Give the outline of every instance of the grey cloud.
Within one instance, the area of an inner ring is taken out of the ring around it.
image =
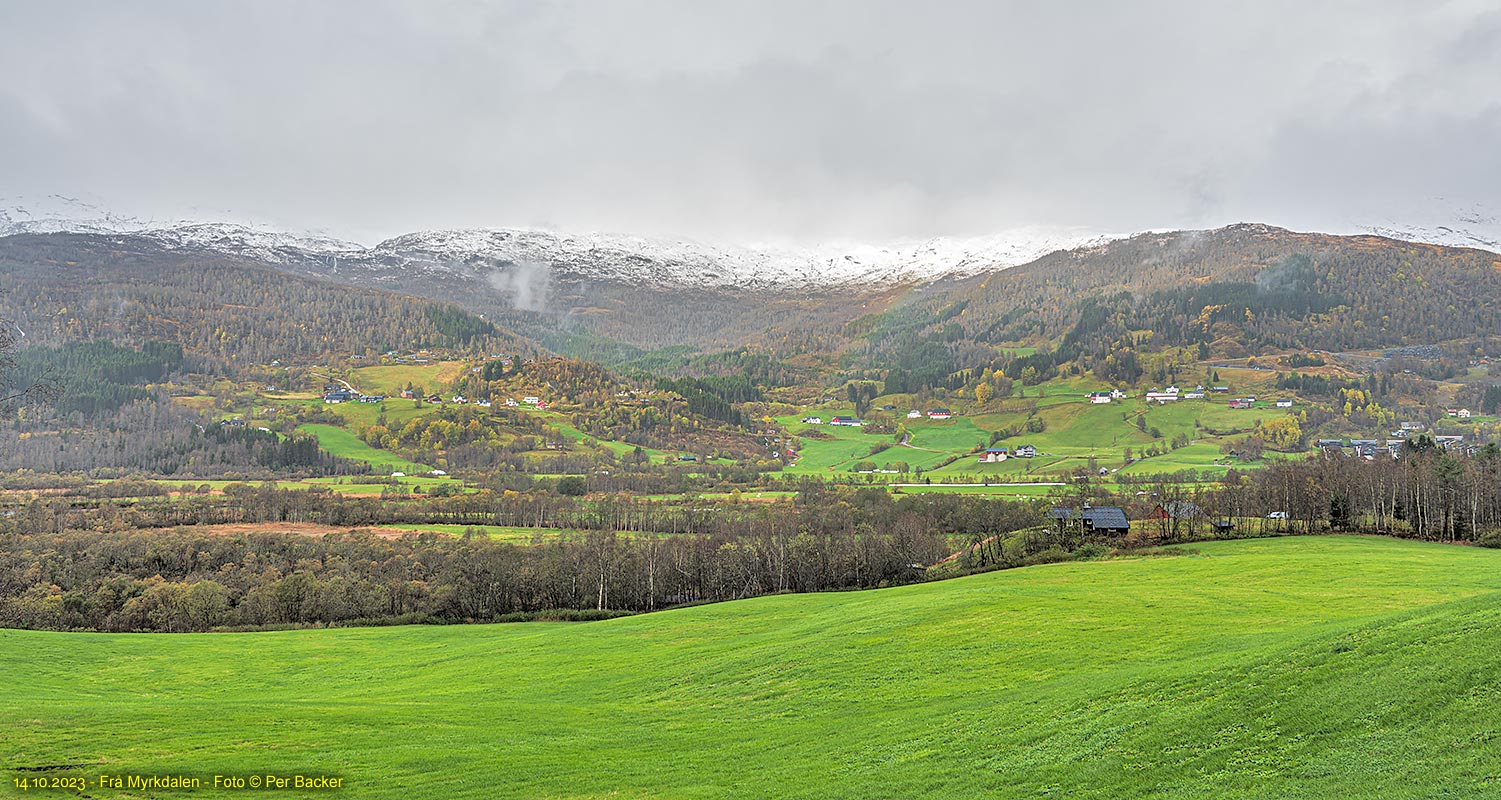
[[[422,227],[524,225],[765,240],[872,239],[987,232],[1033,224],[1077,225],[1100,230],[1201,226],[1252,219],[1297,227],[1339,226],[1357,214],[1399,215],[1418,197],[1500,207],[1497,155],[1501,16],[1481,3],[1337,2],[1063,4],[968,2],[293,3],[7,4],[0,7],[0,171],[6,195],[89,194],[133,211],[167,216],[230,213],[369,240]]]

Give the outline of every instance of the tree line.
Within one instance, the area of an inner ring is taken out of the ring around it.
[[[481,536],[447,537],[421,534],[389,540],[358,531],[320,538],[250,534],[215,536],[194,528],[133,532],[116,513],[102,510],[86,519],[87,529],[41,530],[28,515],[10,519],[0,539],[0,625],[60,629],[187,631],[219,627],[386,621],[488,621],[514,614],[567,609],[647,611],[679,604],[728,600],[764,594],[889,586],[923,579],[922,566],[946,555],[954,538],[987,537],[1031,519],[1024,506],[958,497],[893,499],[883,489],[810,490],[796,502],[747,508],[721,521],[705,514],[702,532],[678,534],[627,533],[606,529],[566,533],[530,547],[492,541]]]

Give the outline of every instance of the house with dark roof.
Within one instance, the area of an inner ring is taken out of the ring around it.
[[[1047,516],[1054,521],[1060,531],[1066,531],[1072,527],[1085,534],[1095,533],[1116,536],[1123,536],[1130,532],[1130,523],[1123,509],[1117,506],[1086,507],[1081,510],[1069,507],[1055,507],[1047,512]]]
[[[1080,513],[1088,531],[1116,535],[1124,535],[1129,533],[1130,523],[1123,509],[1117,506],[1101,506],[1085,509]]]

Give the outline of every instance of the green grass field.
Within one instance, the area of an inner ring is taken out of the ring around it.
[[[795,435],[809,428],[832,438],[827,439],[801,438],[802,448],[797,463],[785,471],[791,474],[826,474],[832,471],[846,469],[857,462],[869,459],[879,465],[891,461],[908,460],[908,453],[919,456],[927,454],[905,448],[898,449],[894,446],[874,455],[870,455],[871,448],[882,443],[893,444],[893,437],[888,434],[865,434],[862,428],[833,426],[826,423],[834,415],[853,416],[853,409],[812,412],[824,420],[822,425],[804,425],[798,421],[806,414],[787,415],[775,418],[778,423]]]
[[[1254,468],[1260,464],[1234,464],[1223,457],[1220,446],[1249,432],[1259,421],[1287,415],[1287,409],[1274,409],[1268,401],[1251,410],[1230,409],[1224,395],[1157,405],[1138,397],[1098,405],[1088,402],[1086,393],[1102,388],[1102,383],[1086,377],[1068,377],[1025,388],[1025,397],[1012,396],[977,408],[958,400],[959,415],[950,420],[906,419],[904,409],[921,406],[905,394],[877,398],[878,405],[888,401],[896,405],[895,420],[911,432],[910,447],[892,448],[871,456],[872,445],[891,441],[891,437],[865,434],[860,429],[802,425],[799,420],[809,412],[826,419],[836,414],[853,414],[853,409],[824,406],[775,417],[777,423],[794,434],[810,428],[828,435],[829,439],[802,438],[801,457],[788,473],[830,475],[867,460],[881,467],[898,461],[945,478],[969,476],[1010,479],[1063,474],[1088,465],[1091,458],[1107,469],[1122,468],[1128,448],[1139,461],[1128,468],[1131,474],[1161,474],[1193,469],[1212,475],[1224,473],[1231,465]],[[1001,440],[997,446],[1034,445],[1043,456],[983,465],[970,452],[977,446],[988,446],[991,432],[1023,427],[1033,416],[1043,422],[1042,432],[1025,432]],[[1194,443],[1165,454],[1142,458],[1151,446],[1167,451],[1173,439],[1184,434]],[[1265,374],[1249,371],[1254,380],[1265,382]],[[1258,387],[1249,381],[1236,381],[1252,391]]]
[[[968,453],[977,446],[983,447],[989,443],[990,431],[979,427],[970,417],[957,417],[947,420],[935,420],[921,419],[904,421],[911,435],[910,447],[898,450],[904,460],[915,466],[921,465],[926,469],[932,464],[936,465],[947,455]],[[922,448],[944,452],[937,454],[925,453],[914,448]]]
[[[0,631],[0,679],[7,688],[0,720],[0,761],[8,770],[72,764],[19,776],[182,772],[197,775],[305,772],[342,775],[349,797],[1236,798],[1491,798],[1501,792],[1496,707],[1501,675],[1501,552],[1372,538],[1326,537],[1208,543],[1196,555],[1043,566],[881,591],[776,596],[592,623],[317,630],[255,634],[133,635]],[[162,796],[90,788],[92,797]]]
[[[306,424],[298,427],[299,431],[309,433],[317,437],[320,447],[332,455],[366,462],[377,468],[411,473],[422,473],[430,471],[432,467],[406,460],[391,452],[371,447],[346,429],[327,424]]]
[[[387,426],[398,427],[417,417],[440,413],[444,405],[424,402],[419,406],[418,402],[410,399],[389,399],[380,404],[350,402],[335,404],[326,404],[318,398],[286,401],[291,404],[304,406],[314,410],[321,409],[342,419],[349,428],[372,425],[384,414]]]

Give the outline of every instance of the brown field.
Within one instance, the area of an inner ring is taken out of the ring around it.
[[[211,535],[230,535],[258,533],[298,535],[308,537],[318,537],[349,532],[356,529],[352,528],[311,523],[266,522],[268,523],[232,523],[196,526],[184,526],[178,530],[190,530]],[[390,528],[370,527],[358,529],[367,531],[381,538],[391,539],[414,535],[412,531]]]

